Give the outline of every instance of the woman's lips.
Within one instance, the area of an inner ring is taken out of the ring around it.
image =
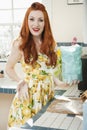
[[[33,31],[37,32],[41,29],[38,28],[33,28]]]

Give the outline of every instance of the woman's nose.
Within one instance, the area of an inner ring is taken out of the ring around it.
[[[35,26],[39,26],[39,24],[38,20],[35,20],[34,24]]]

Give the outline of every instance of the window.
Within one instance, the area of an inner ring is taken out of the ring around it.
[[[0,6],[0,54],[4,55],[8,55],[9,52],[11,47],[11,43],[13,39],[15,39],[18,34],[20,30],[21,24],[23,21],[24,16],[27,9],[33,2],[37,1],[37,0],[9,0],[5,1],[7,0],[2,0]],[[41,2],[41,0],[38,0],[39,1],[37,2]]]

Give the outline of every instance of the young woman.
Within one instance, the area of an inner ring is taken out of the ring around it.
[[[53,37],[51,30],[50,24],[47,12],[43,4],[36,2],[35,1],[28,9],[25,15],[19,37],[13,42],[11,53],[8,59],[6,67],[6,71],[9,77],[18,82],[17,90],[17,94],[15,96],[11,106],[9,114],[8,125],[9,127],[14,126],[19,126],[23,124],[31,117],[37,113],[42,107],[44,105],[50,100],[54,97],[54,83],[58,86],[66,86],[66,84],[62,82],[58,79],[57,75],[55,76],[56,71],[58,71],[58,59],[56,51],[56,44]],[[25,78],[23,79],[16,74],[15,70],[15,66],[18,61],[20,61],[23,68],[23,70],[25,74]]]

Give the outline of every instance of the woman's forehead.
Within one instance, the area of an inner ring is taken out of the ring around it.
[[[42,11],[38,10],[32,10],[29,15],[29,17],[40,17],[44,18],[44,15]]]

